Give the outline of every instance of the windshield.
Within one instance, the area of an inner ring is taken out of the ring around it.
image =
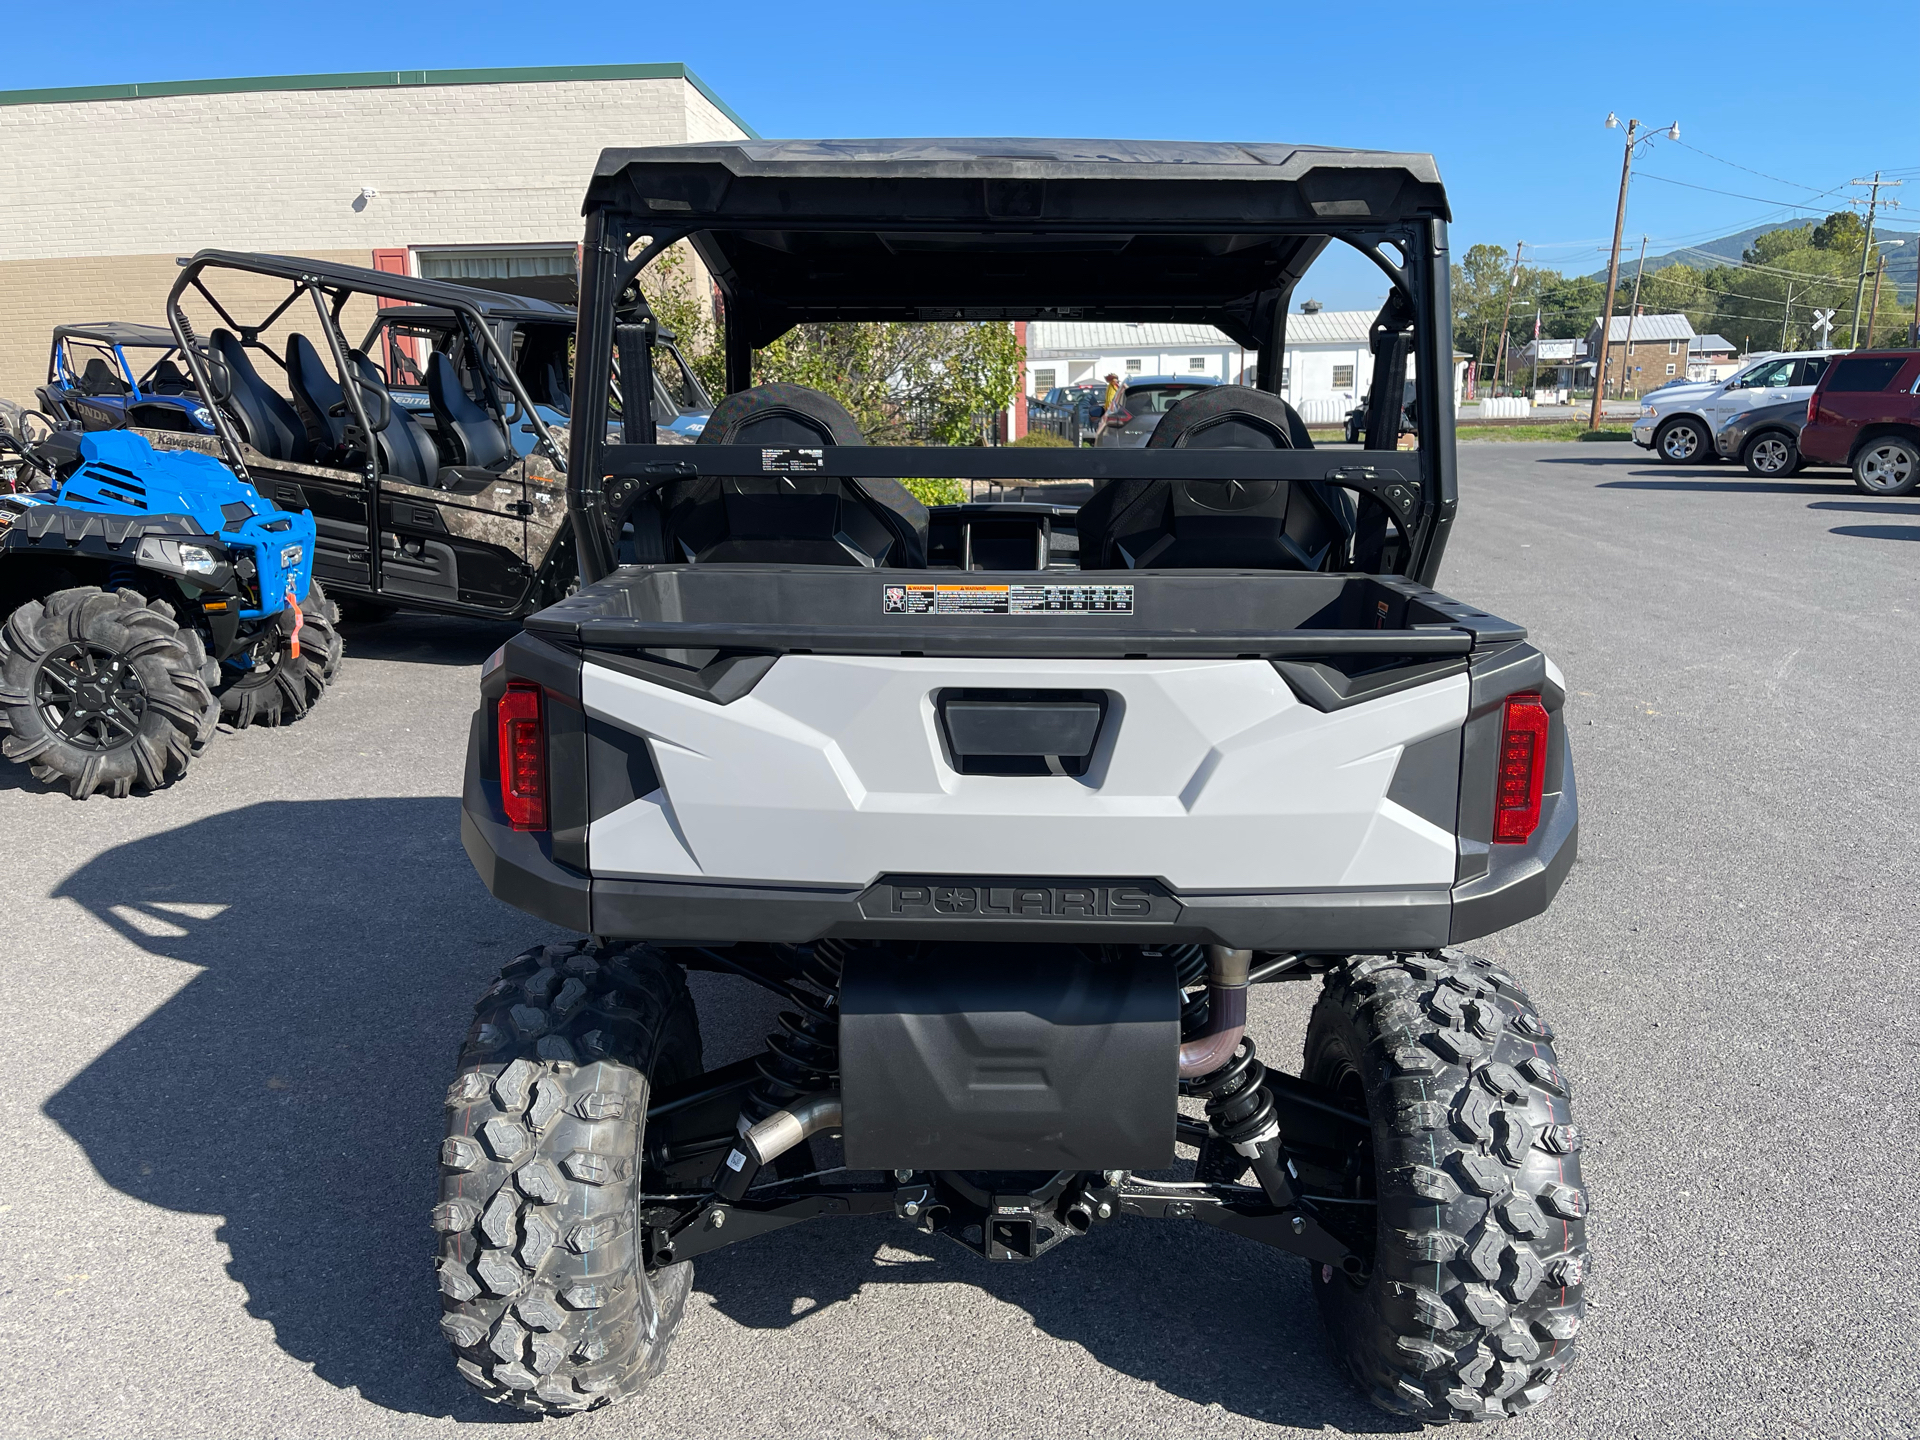
[[[1186,384],[1134,386],[1126,390],[1121,405],[1133,414],[1161,414],[1186,397],[1208,387]]]

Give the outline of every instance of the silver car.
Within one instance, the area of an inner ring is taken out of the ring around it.
[[[1114,403],[1101,418],[1094,440],[1095,447],[1116,448],[1139,448],[1145,446],[1163,414],[1175,404],[1193,394],[1217,386],[1220,382],[1207,376],[1159,376],[1130,377],[1115,397]]]

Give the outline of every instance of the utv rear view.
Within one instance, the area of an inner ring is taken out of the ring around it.
[[[1519,627],[1432,590],[1456,506],[1445,196],[1430,158],[1282,146],[1003,141],[732,142],[604,153],[590,189],[567,488],[584,587],[533,617],[485,667],[465,775],[463,842],[493,894],[583,937],[519,956],[479,1003],[449,1096],[436,1225],[444,1328],[463,1376],[493,1399],[556,1414],[634,1395],[665,1364],[700,1255],[807,1219],[885,1214],[998,1262],[1023,1263],[1138,1218],[1199,1222],[1300,1255],[1339,1356],[1378,1405],[1428,1422],[1502,1417],[1541,1402],[1576,1352],[1586,1260],[1580,1142],[1547,1027],[1513,976],[1454,947],[1543,912],[1575,858],[1576,802],[1559,673]],[[1372,404],[1358,444],[1315,444],[1263,359],[1259,389],[1217,385],[1171,405],[1143,449],[872,447],[836,401],[795,385],[753,383],[754,354],[799,324],[1084,320],[1208,322],[1267,358],[1283,353],[1293,287],[1330,243],[1355,247],[1390,284],[1373,332]],[[609,437],[609,392],[652,394],[653,321],[618,304],[640,269],[675,241],[689,240],[724,296],[727,389],[696,445],[665,445],[637,406]],[[779,1024],[754,1059],[707,1070],[686,970],[742,975],[779,997]],[[1251,986],[1298,981],[1321,986],[1297,1074],[1270,1067],[1245,1034]],[[920,506],[896,476],[1092,483],[1084,504]],[[1409,379],[1417,445],[1397,449]]]

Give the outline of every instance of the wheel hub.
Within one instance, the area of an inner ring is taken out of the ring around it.
[[[50,651],[39,667],[35,685],[35,699],[47,728],[88,751],[109,752],[130,743],[137,733],[147,705],[146,692],[130,661],[121,653],[90,641],[75,641]]]

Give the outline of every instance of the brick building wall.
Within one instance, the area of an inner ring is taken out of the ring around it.
[[[330,76],[0,95],[0,395],[27,403],[44,376],[50,330],[55,323],[111,319],[163,324],[162,302],[177,273],[174,257],[208,247],[301,254],[371,266],[373,250],[423,246],[573,244],[583,231],[579,208],[592,167],[603,147],[736,138],[750,132],[683,66],[656,65],[571,69]]]

